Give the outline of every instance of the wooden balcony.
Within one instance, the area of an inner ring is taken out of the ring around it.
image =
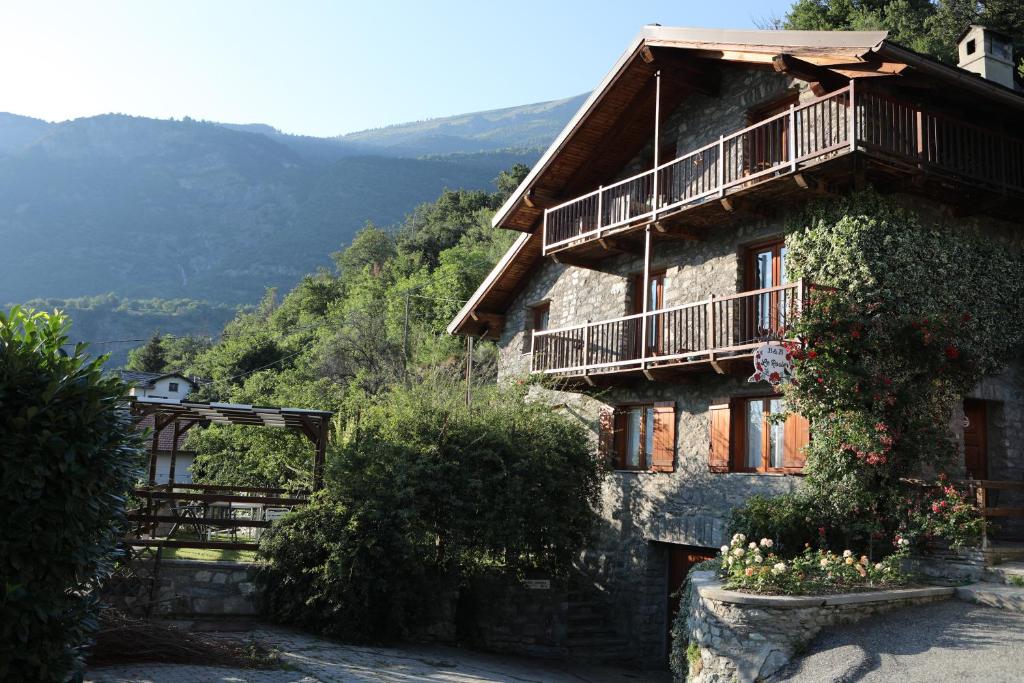
[[[780,286],[707,299],[699,302],[584,324],[533,332],[531,367],[533,373],[581,378],[590,381],[602,375],[628,373],[650,374],[655,371],[713,370],[724,373],[726,367],[750,358],[754,349],[766,341],[787,338],[796,316],[801,309],[807,289],[803,281]]]
[[[1024,196],[1024,141],[933,112],[850,85],[825,96],[796,106],[654,168],[544,210],[544,255],[595,243],[733,194],[740,193],[856,152],[885,164],[888,172],[897,164],[900,172],[918,175],[925,173],[1005,196]]]

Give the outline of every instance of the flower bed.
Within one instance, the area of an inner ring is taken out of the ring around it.
[[[744,533],[734,535],[729,545],[721,548],[721,571],[726,589],[749,591],[757,593],[793,595],[810,593],[823,594],[891,588],[907,585],[908,577],[899,569],[904,553],[896,553],[879,562],[871,562],[865,554],[857,558],[851,550],[844,550],[841,555],[825,550],[806,547],[800,555],[788,560],[779,557],[772,551],[773,541],[766,538],[748,543]]]

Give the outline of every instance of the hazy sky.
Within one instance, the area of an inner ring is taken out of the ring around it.
[[[792,0],[690,0],[546,1],[362,0],[358,2],[178,0],[171,1],[4,1],[0,8],[0,110],[54,120],[114,112],[162,118],[186,116],[228,122],[263,122],[288,132],[327,136],[394,123],[540,101],[578,94],[593,88],[643,24],[747,28],[766,16],[781,16]]]

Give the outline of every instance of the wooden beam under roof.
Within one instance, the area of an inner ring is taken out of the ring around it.
[[[811,84],[812,92],[819,97],[846,86],[849,82],[847,78],[835,73],[831,69],[811,63],[788,54],[778,54],[773,59],[773,68],[777,72],[786,74],[807,82]]]

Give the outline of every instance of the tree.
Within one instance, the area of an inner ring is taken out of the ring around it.
[[[480,389],[471,408],[465,405],[460,384],[437,373],[406,389],[400,385],[362,406],[360,419],[335,447],[324,493],[314,504],[291,515],[264,536],[260,551],[269,562],[262,574],[268,611],[274,618],[336,635],[365,641],[402,636],[427,624],[473,575],[498,571],[517,576],[536,568],[556,577],[565,575],[590,533],[603,467],[593,455],[583,426],[528,398],[523,387]]]
[[[126,369],[137,371],[153,373],[165,372],[166,366],[166,358],[163,346],[163,340],[159,332],[155,332],[143,347],[129,352],[129,361]]]
[[[66,354],[68,320],[60,314],[37,313],[15,307],[6,315],[0,313],[0,507],[6,516],[0,527],[0,680],[63,683],[82,663],[83,651],[95,626],[95,583],[111,572],[127,492],[141,466],[140,438],[125,408],[126,385],[103,372],[104,357],[89,359],[82,344]]]

